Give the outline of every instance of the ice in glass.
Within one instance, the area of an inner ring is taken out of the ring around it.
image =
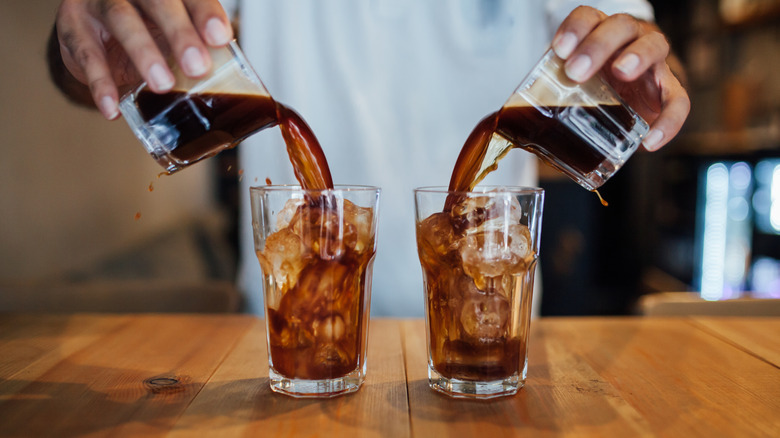
[[[451,396],[487,398],[513,394],[523,385],[526,375],[527,345],[532,294],[541,226],[543,190],[534,188],[486,187],[470,192],[452,192],[442,188],[423,188],[415,190],[416,210],[416,232],[419,258],[422,266],[425,291],[430,387]]]
[[[372,266],[376,250],[376,226],[379,189],[371,187],[338,187],[327,190],[305,190],[291,186],[264,186],[250,189],[257,256],[262,268],[267,327],[271,386],[274,391],[302,397],[332,396],[356,391],[362,383],[366,373],[366,354]]]

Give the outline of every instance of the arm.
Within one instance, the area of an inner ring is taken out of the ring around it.
[[[217,0],[172,0],[168,1],[144,0],[63,0],[58,10],[54,29],[50,37],[47,52],[50,73],[55,84],[72,100],[78,103],[97,107],[108,120],[118,117],[118,87],[129,85],[144,79],[154,92],[166,92],[173,86],[173,77],[162,52],[171,53],[188,76],[198,77],[210,69],[210,60],[206,45],[217,47],[227,44],[233,36],[228,18]]]
[[[667,40],[654,23],[638,19],[626,14],[607,15],[593,8],[582,6],[577,8],[562,22],[553,39],[553,48],[558,56],[566,60],[565,67],[568,76],[574,81],[584,81],[601,70],[629,105],[637,111],[650,125],[651,129],[643,142],[647,150],[656,150],[668,143],[680,130],[690,110],[690,101],[687,93],[681,82],[685,80],[685,74],[679,61],[671,52]]]

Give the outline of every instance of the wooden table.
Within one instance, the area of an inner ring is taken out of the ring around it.
[[[270,392],[263,321],[247,316],[143,315],[91,315],[57,316],[0,315],[0,436],[281,436],[393,437],[504,436],[588,436],[611,437],[640,436],[780,436],[780,318],[543,318],[533,322],[527,385],[517,396],[491,401],[453,400],[431,391],[427,386],[424,323],[419,320],[375,320],[371,322],[367,381],[358,393],[329,400],[297,400]]]

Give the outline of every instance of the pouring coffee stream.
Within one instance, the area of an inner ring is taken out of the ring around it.
[[[631,109],[601,75],[596,75],[582,83],[576,83],[566,76],[562,61],[552,50],[548,50],[522,81],[500,110],[488,115],[478,123],[466,141],[456,163],[449,185],[449,191],[471,191],[489,173],[496,170],[499,161],[513,148],[520,148],[535,154],[544,162],[572,179],[583,187],[597,193],[603,205],[608,205],[596,190],[621,168],[638,147],[649,128],[646,122]],[[451,208],[453,200],[449,199],[446,206]]]

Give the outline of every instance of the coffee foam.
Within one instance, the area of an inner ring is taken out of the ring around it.
[[[584,106],[591,107],[601,105],[614,105],[620,103],[611,93],[608,87],[599,76],[595,76],[586,82],[581,84],[574,82],[566,76],[562,63],[551,61],[549,65],[539,66],[525,79],[508,100],[505,106],[525,107],[532,106]]]
[[[209,78],[190,78],[183,74],[178,68],[174,68],[175,84],[174,91],[189,91],[193,93],[208,93],[254,95],[262,96],[269,94],[261,83],[252,82],[242,70],[240,64],[225,50],[211,50],[213,70],[208,74]]]

